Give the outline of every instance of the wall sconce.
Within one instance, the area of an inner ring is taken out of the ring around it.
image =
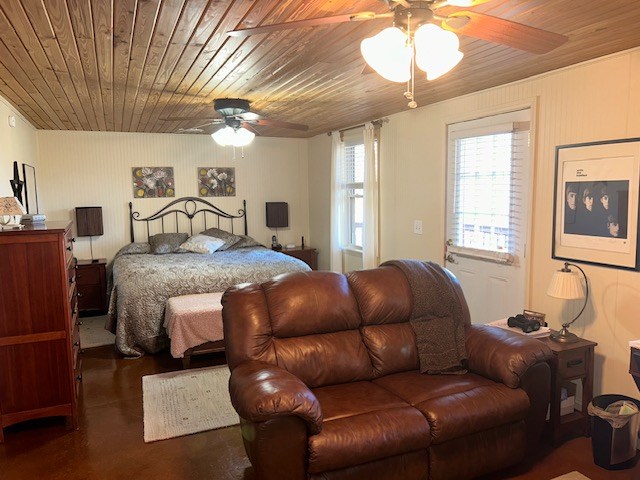
[[[90,246],[92,263],[98,260],[93,258],[92,241],[92,237],[103,235],[103,230],[102,207],[76,207],[76,222],[77,236],[80,237],[90,236]]]

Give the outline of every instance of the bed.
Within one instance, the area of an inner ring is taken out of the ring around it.
[[[173,201],[152,215],[144,218],[129,205],[130,232],[131,243],[122,248],[116,255],[110,265],[110,298],[107,328],[116,335],[116,348],[124,355],[137,358],[145,353],[155,353],[169,346],[169,340],[163,326],[166,301],[172,297],[191,294],[221,292],[236,284],[246,282],[264,282],[277,275],[288,272],[309,270],[308,265],[297,259],[271,250],[255,242],[247,233],[246,201],[236,214],[228,214],[202,198],[185,197]],[[219,235],[223,232],[240,239],[222,250],[207,254],[186,252],[158,254],[151,253],[154,239],[158,236],[155,232],[166,234],[184,231],[193,237],[199,225],[212,235]],[[140,241],[136,241],[134,223],[140,221],[146,233]],[[244,235],[235,235],[238,223],[244,226]]]

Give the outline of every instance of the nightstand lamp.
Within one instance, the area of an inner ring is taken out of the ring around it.
[[[16,197],[2,197],[0,200],[0,230],[7,229],[12,229],[16,228],[21,229],[25,226],[20,223],[21,216],[27,213],[25,209]]]
[[[288,221],[288,202],[266,202],[266,224],[268,228],[276,228],[276,234],[272,238],[272,248],[278,250],[282,248],[278,242],[277,237],[277,228],[285,228],[289,226]]]
[[[92,242],[92,237],[103,235],[103,230],[102,207],[76,207],[76,220],[77,236],[80,237],[90,236],[90,242],[91,258],[93,262],[98,261],[93,257]]]
[[[564,267],[560,270],[554,273],[547,291],[547,295],[557,298],[568,300],[574,300],[584,298],[584,303],[579,313],[569,322],[562,324],[562,329],[557,332],[553,332],[550,336],[551,339],[558,342],[571,343],[581,340],[576,335],[568,331],[569,326],[575,322],[585,310],[588,301],[589,291],[588,281],[585,272],[577,265],[571,263],[565,262]],[[575,267],[581,272],[584,279],[585,288],[583,288],[581,278],[569,268],[571,266]]]

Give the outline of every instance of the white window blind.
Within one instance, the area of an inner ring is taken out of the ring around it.
[[[347,231],[349,236],[346,240],[347,246],[357,247],[362,248],[363,242],[364,208],[363,186],[364,178],[364,145],[360,139],[360,143],[345,141],[345,173],[344,177],[346,180],[345,191],[348,202],[348,217],[347,221],[348,225]]]
[[[524,169],[528,168],[529,148],[529,109],[468,122],[450,125],[448,131],[448,206],[447,219],[448,251],[456,254],[506,263],[515,263],[522,252],[526,227],[524,220],[526,212],[522,212],[524,202]]]

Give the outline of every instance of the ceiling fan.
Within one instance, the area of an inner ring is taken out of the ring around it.
[[[231,98],[214,99],[214,109],[221,117],[166,117],[161,120],[168,121],[201,120],[210,120],[206,123],[185,129],[180,129],[177,133],[202,133],[204,127],[211,125],[225,126],[215,131],[212,136],[217,143],[223,146],[230,145],[238,147],[247,146],[259,133],[254,126],[263,126],[307,131],[309,127],[305,125],[266,118],[259,114],[250,110],[250,103],[247,99]]]
[[[415,66],[426,72],[428,80],[432,80],[452,69],[462,59],[463,53],[458,51],[459,41],[455,33],[500,44],[536,54],[544,54],[560,46],[568,40],[566,36],[486,14],[464,10],[458,11],[448,8],[443,16],[437,12],[445,7],[473,7],[493,0],[430,0],[422,1],[400,0],[384,0],[390,11],[386,13],[362,12],[320,17],[235,30],[227,32],[230,36],[241,37],[290,29],[327,25],[348,22],[393,19],[393,26],[362,42],[361,49],[366,62],[376,71],[389,80],[400,82],[412,82],[404,96],[410,100],[409,106],[414,108],[418,105],[413,100],[413,83]]]
[[[441,28],[468,36],[506,45],[536,54],[547,53],[569,40],[566,36],[489,15],[468,11],[457,11],[444,16],[438,15],[436,11],[446,6],[459,7],[473,7],[493,0],[433,0],[421,1],[399,0],[384,0],[389,6],[390,12],[379,14],[372,12],[362,12],[314,18],[229,31],[227,35],[240,37],[283,30],[348,22],[393,18],[393,22],[396,26],[406,29],[410,17],[412,25],[417,26],[426,23],[440,23]]]

